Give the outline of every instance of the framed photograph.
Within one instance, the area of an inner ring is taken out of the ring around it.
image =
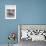
[[[19,24],[18,27],[18,39],[19,37],[18,41],[20,42],[21,40],[25,40],[38,41],[46,41],[46,25],[38,25],[34,24],[36,25],[31,24],[33,25],[29,24]]]
[[[5,19],[16,19],[16,5],[5,5]]]

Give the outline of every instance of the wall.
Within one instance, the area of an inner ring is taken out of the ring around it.
[[[10,32],[15,31],[17,35],[18,30],[17,29],[17,24],[46,24],[46,0],[0,0],[0,44],[5,44],[6,43],[7,45],[8,41],[7,37],[9,33]],[[15,4],[17,9],[16,10],[16,20],[5,20],[5,5],[8,4]],[[16,42],[17,44],[17,39]]]

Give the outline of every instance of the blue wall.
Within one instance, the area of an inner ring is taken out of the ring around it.
[[[46,24],[46,0],[0,0],[0,44],[3,43],[8,43],[8,39],[7,39],[9,32],[11,32],[15,31],[17,35],[18,30],[17,29],[17,24]],[[5,17],[5,5],[7,4],[11,5],[9,4],[13,5],[14,3],[16,6],[16,20],[6,20]],[[16,42],[17,44],[17,39]]]

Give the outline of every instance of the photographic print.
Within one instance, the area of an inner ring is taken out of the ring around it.
[[[38,42],[36,43],[41,42],[46,42],[46,25],[37,25],[25,24],[19,24],[18,27],[18,41],[20,44],[20,46],[26,46],[28,43],[28,46],[32,46],[30,45],[35,42],[35,43]]]
[[[16,19],[16,5],[5,5],[5,19]]]

